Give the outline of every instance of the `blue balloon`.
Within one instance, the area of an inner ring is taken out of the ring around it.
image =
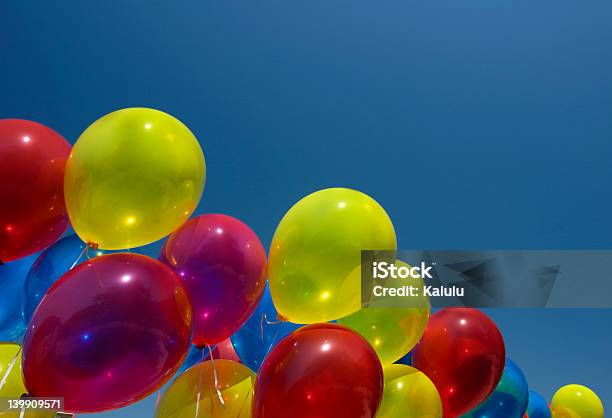
[[[266,284],[265,291],[258,307],[247,321],[231,338],[234,348],[242,363],[256,372],[257,372],[268,352],[282,339],[302,326],[300,325],[288,322],[281,322],[277,321],[277,312],[274,306],[268,284]]]
[[[528,387],[526,379],[519,367],[513,362],[510,359],[506,358],[505,368],[501,379],[493,393],[482,403],[463,417],[466,418],[523,418],[526,411],[529,399]]]
[[[197,348],[195,345],[191,345],[186,357],[178,371],[177,370],[176,376],[178,376],[191,367],[196,364],[201,362],[202,360],[207,358],[208,351],[207,348],[201,349]]]
[[[23,293],[24,283],[28,273],[37,256],[38,255],[34,254],[27,257],[16,260],[9,263],[0,265],[0,341],[13,342],[19,342],[23,336],[26,326],[26,322],[22,314],[22,308],[24,295]]]
[[[545,399],[540,395],[534,391],[529,390],[529,401],[527,410],[527,414],[528,418],[550,418],[552,417],[550,409]]]

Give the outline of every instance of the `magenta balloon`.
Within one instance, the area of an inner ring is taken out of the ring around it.
[[[172,234],[164,246],[160,258],[175,270],[185,287],[192,306],[194,317],[194,329],[192,341],[196,346],[219,343],[237,331],[253,312],[264,291],[266,275],[266,253],[258,237],[247,225],[236,219],[225,215],[209,214],[197,217],[189,221]]]
[[[32,317],[24,341],[23,370],[26,387],[33,397],[64,397],[65,410],[76,412],[97,412],[120,408],[146,397],[162,386],[181,365],[190,344],[191,322],[191,309],[183,287],[172,270],[158,261],[142,255],[126,253],[119,253],[94,258],[67,272],[51,287]]]

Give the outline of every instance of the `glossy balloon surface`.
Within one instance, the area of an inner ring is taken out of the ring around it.
[[[289,322],[277,320],[277,313],[272,300],[268,286],[267,285],[263,296],[257,308],[247,321],[236,333],[230,336],[237,354],[242,362],[254,371],[258,371],[265,357],[275,345],[292,332],[301,327],[300,325]]]
[[[577,384],[571,384],[561,387],[553,396],[550,406],[553,418],[604,418],[604,408],[602,402],[594,391],[585,386]]]
[[[101,249],[124,249],[137,247],[159,240],[173,231],[186,221],[197,206],[203,191],[205,176],[205,165],[203,153],[197,140],[188,128],[177,119],[161,111],[143,108],[128,108],[111,113],[99,119],[86,129],[75,144],[66,167],[65,183],[66,205],[73,228],[83,241],[98,244]]]
[[[63,397],[66,411],[97,412],[123,407],[147,396],[159,388],[179,367],[188,349],[191,329],[191,310],[183,287],[171,269],[154,259],[136,254],[119,253],[98,257],[81,264],[67,273],[51,287],[32,318],[24,340],[23,371],[28,392],[37,397]]]
[[[58,239],[67,228],[68,222],[64,201],[64,188],[63,183],[65,166],[70,152],[70,144],[55,131],[35,122],[15,119],[1,119],[0,124],[0,194],[1,198],[0,211],[0,262],[6,263],[34,253],[43,249]]]
[[[507,359],[502,377],[499,383],[491,395],[483,402],[467,414],[462,418],[522,418],[526,412],[529,399],[528,385],[525,376],[517,365],[509,359]]]
[[[430,304],[428,298],[421,290],[418,296],[412,297],[408,307],[366,307],[344,318],[338,319],[338,324],[346,326],[360,333],[375,349],[383,365],[390,364],[398,360],[408,353],[416,344],[421,337],[427,325],[430,309]],[[403,286],[412,286],[423,290],[424,282],[422,278],[418,278],[396,279],[397,284]],[[405,263],[396,261],[394,265],[410,267]]]
[[[160,260],[164,260],[177,274],[184,285],[193,309],[194,321],[193,344],[199,346],[218,343],[228,338],[245,322],[256,307],[263,293],[266,280],[266,256],[265,251],[258,237],[247,225],[236,219],[225,215],[211,214],[195,217],[170,236],[164,247]]]
[[[384,367],[384,394],[380,410],[376,417],[379,418],[442,418],[442,406],[440,397],[435,386],[427,376],[413,367],[402,365],[390,365]]]
[[[501,333],[493,321],[480,310],[468,308],[446,308],[431,315],[425,334],[414,349],[412,358],[413,366],[427,375],[437,387],[442,400],[444,417],[456,417],[469,411],[487,398],[499,383],[505,365],[505,347]]]
[[[253,417],[258,418],[284,418],[290,416],[294,418],[374,418],[381,402],[383,390],[383,378],[381,366],[375,352],[363,337],[348,328],[332,324],[317,324],[303,327],[294,332],[277,344],[266,358],[258,374],[253,405]]]
[[[11,341],[19,342],[23,336],[26,326],[26,322],[22,313],[22,308],[24,301],[24,294],[23,290],[27,275],[36,258],[36,255],[31,255],[0,266],[0,341],[8,342]]]
[[[211,418],[251,418],[252,391],[256,375],[247,367],[232,360],[214,360],[214,367],[212,361],[206,361],[193,366],[178,377],[163,395],[157,408],[155,416],[157,418]],[[213,367],[217,370],[218,385],[223,401],[222,405],[219,399],[216,388]],[[198,405],[198,392],[201,398]],[[196,407],[198,411],[196,416]]]
[[[530,390],[529,393],[529,401],[526,415],[524,416],[527,418],[551,418],[551,412],[547,402],[543,397],[534,391]]]
[[[335,320],[348,315],[360,309],[361,280],[360,267],[362,250],[396,250],[396,237],[392,222],[382,206],[369,196],[358,191],[344,188],[331,188],[312,193],[299,201],[285,214],[276,229],[270,249],[269,264],[269,279],[272,296],[279,314],[289,321],[297,323],[311,323]]]

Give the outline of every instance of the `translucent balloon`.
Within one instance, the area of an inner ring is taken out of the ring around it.
[[[550,405],[553,418],[604,418],[604,410],[602,402],[594,391],[585,386],[575,384],[571,384],[561,387],[554,395]]]
[[[389,365],[384,368],[384,391],[382,403],[377,418],[442,418],[442,404],[436,387],[426,375],[412,367],[404,365]]]
[[[203,191],[205,172],[204,156],[197,140],[188,128],[176,118],[157,110],[142,108],[128,108],[111,113],[96,121],[84,131],[74,146],[67,163],[64,184],[67,210],[73,227],[83,241],[96,244],[103,249],[125,249],[144,245],[160,239],[173,231],[186,221],[197,205]]]
[[[282,317],[294,323],[310,323],[330,321],[349,315],[360,308],[361,279],[360,266],[362,250],[396,250],[396,236],[391,220],[383,208],[372,198],[361,192],[344,188],[330,188],[313,193],[300,200],[286,213],[276,229],[270,249],[269,264],[269,283],[275,306]]]
[[[416,344],[423,334],[429,317],[430,306],[428,297],[421,290],[418,296],[412,297],[408,308],[392,307],[367,307],[337,321],[339,324],[349,327],[358,332],[367,339],[376,351],[382,364],[390,364],[398,360],[408,353]],[[423,289],[424,283],[422,277],[414,278],[398,279],[397,283],[402,286],[407,285]],[[396,261],[394,265],[411,267],[400,261]]]
[[[0,397],[4,400],[0,406],[0,416],[3,418],[19,418],[22,410],[3,410],[2,407],[7,407],[6,403],[8,399],[18,399],[27,392],[23,382],[21,367],[21,354],[19,345],[10,343],[0,343]],[[24,418],[52,418],[56,415],[51,411],[43,411],[39,410],[35,411],[29,410],[25,410]],[[4,384],[1,383],[5,376]]]
[[[22,309],[24,295],[23,288],[28,272],[36,258],[36,255],[31,255],[0,266],[0,341],[20,341],[26,329],[26,323],[23,318]]]
[[[157,407],[155,418],[192,418],[196,416],[200,418],[251,418],[252,397],[255,374],[247,367],[239,363],[229,360],[214,360],[214,365],[210,360],[197,364],[186,371],[177,378],[163,395]],[[214,368],[216,368],[217,378],[217,384],[215,387],[215,376]],[[221,403],[217,389],[219,389],[223,402]]]
[[[551,418],[551,412],[547,402],[543,397],[534,391],[530,390],[529,393],[529,399],[527,411],[525,418]]]

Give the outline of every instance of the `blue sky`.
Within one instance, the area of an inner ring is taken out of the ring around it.
[[[395,224],[401,248],[527,249],[612,249],[612,194],[610,190],[612,143],[612,2],[601,0],[582,2],[558,0],[500,2],[487,0],[418,2],[345,0],[226,2],[194,1],[166,2],[88,2],[69,0],[3,4],[0,14],[0,116],[32,119],[53,127],[72,142],[95,119],[119,107],[142,106],[162,109],[182,119],[200,139],[208,164],[207,185],[199,211],[226,213],[246,221],[267,245],[282,214],[304,194],[330,186],[354,187],[372,195],[387,209]],[[610,349],[612,310],[502,310],[489,312],[502,328],[510,356],[521,366],[533,388],[549,398],[557,387],[570,382],[591,385],[609,406],[612,402]],[[105,415],[117,417],[152,414],[152,400]],[[588,278],[576,277],[576,286],[588,286]]]

